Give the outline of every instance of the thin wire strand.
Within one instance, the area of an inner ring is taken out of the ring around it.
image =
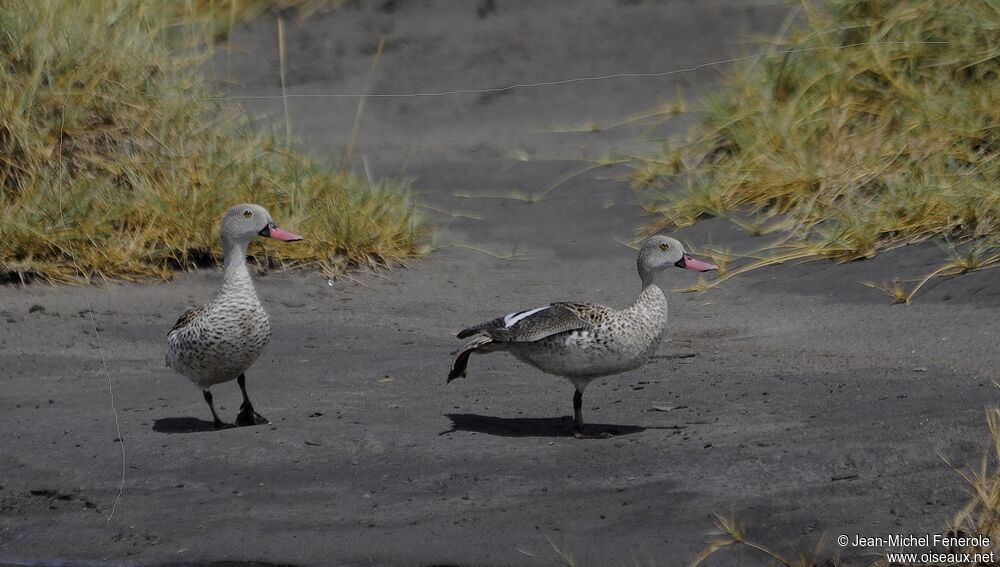
[[[126,456],[124,440],[121,431],[118,412],[115,405],[113,388],[111,379],[103,349],[100,333],[97,326],[92,305],[88,297],[88,309],[93,327],[96,336],[103,369],[108,381],[111,408],[114,414],[116,428],[122,456],[122,473],[118,495],[114,503],[110,513],[106,521],[110,522],[123,495],[126,476]]]
[[[459,89],[434,92],[387,93],[290,93],[283,95],[234,95],[205,97],[211,99],[266,100],[288,98],[356,98],[360,97],[391,98],[438,97],[466,94],[483,94],[503,92],[518,89],[548,87],[583,82],[590,82],[621,78],[646,77],[660,77],[695,71],[700,69],[759,58],[770,55],[782,55],[821,50],[844,49],[869,45],[908,45],[931,44],[947,44],[947,41],[899,41],[897,42],[864,42],[838,46],[820,46],[778,51],[770,51],[744,56],[699,64],[695,66],[659,72],[626,72],[603,75],[578,77],[549,81],[530,83],[519,83],[500,87]]]

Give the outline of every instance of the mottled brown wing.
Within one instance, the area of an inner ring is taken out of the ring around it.
[[[605,320],[613,310],[611,308],[601,305],[586,303],[562,302],[553,303],[553,305],[572,312],[580,319],[586,322],[591,326],[597,325]]]
[[[510,342],[533,342],[558,333],[592,327],[591,323],[579,316],[576,304],[557,303],[533,309],[510,314],[466,329],[459,333],[458,338],[464,338],[479,334],[497,341]]]
[[[200,306],[188,310],[182,314],[175,324],[168,333],[168,335],[182,328],[198,317],[204,312],[205,308],[204,306]]]

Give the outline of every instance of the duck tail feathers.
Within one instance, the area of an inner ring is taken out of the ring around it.
[[[484,336],[479,336],[465,345],[457,354],[453,362],[447,380],[447,384],[457,378],[462,378],[466,377],[466,370],[469,358],[472,353],[480,350],[487,345],[494,342],[491,338]]]
[[[478,327],[473,327],[465,329],[458,333],[457,338],[464,339],[477,334],[481,331]]]

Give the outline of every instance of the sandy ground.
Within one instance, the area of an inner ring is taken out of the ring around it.
[[[369,99],[354,153],[377,174],[406,173],[437,232],[435,252],[407,269],[332,283],[311,274],[269,274],[257,280],[274,325],[273,342],[247,378],[251,396],[273,425],[213,431],[199,391],[163,366],[164,335],[184,308],[209,300],[221,278],[217,271],[189,274],[162,285],[108,285],[100,288],[0,287],[0,428],[0,564],[405,565],[546,565],[561,547],[584,565],[683,564],[702,548],[716,513],[736,512],[759,540],[789,551],[838,534],[936,533],[966,500],[966,485],[949,464],[977,463],[987,444],[982,408],[995,403],[996,333],[1000,288],[991,272],[935,283],[910,307],[888,305],[887,298],[857,282],[925,274],[941,257],[935,245],[913,247],[847,266],[814,263],[758,271],[704,295],[671,293],[670,335],[651,365],[590,386],[584,414],[595,427],[616,434],[608,440],[576,440],[570,436],[571,386],[498,355],[473,358],[468,379],[444,384],[457,329],[488,317],[562,298],[626,305],[638,291],[633,252],[622,244],[645,219],[615,169],[600,169],[578,177],[536,204],[490,196],[537,190],[582,165],[574,158],[634,147],[639,127],[595,133],[555,133],[551,127],[612,120],[656,103],[661,94],[707,92],[719,70],[701,70],[659,78],[626,78],[489,94]],[[745,54],[747,35],[778,30],[785,8],[764,2],[459,2],[429,1],[364,3],[288,25],[288,84],[291,93],[348,93],[361,91],[380,32],[388,42],[372,84],[372,92],[431,92],[631,71],[664,71]],[[215,58],[215,72],[235,80],[234,95],[279,93],[275,21],[269,17],[235,36],[232,55]],[[297,98],[290,101],[293,131],[307,149],[324,159],[342,157],[354,119],[354,98]],[[759,244],[715,220],[681,233],[688,242],[747,250]],[[240,400],[235,383],[214,389],[222,415],[233,420]],[[662,277],[665,288],[684,288],[698,276],[673,269]],[[112,391],[125,449],[125,492],[114,509],[122,474],[122,450],[109,395]],[[253,100],[252,110],[281,119],[281,101]],[[842,553],[852,565],[875,557],[849,547]]]

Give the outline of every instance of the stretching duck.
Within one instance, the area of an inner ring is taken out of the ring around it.
[[[583,394],[589,382],[599,377],[617,374],[644,366],[657,349],[664,331],[667,317],[667,302],[664,293],[654,282],[654,277],[666,267],[674,266],[700,272],[718,269],[714,265],[693,258],[687,254],[679,241],[659,234],[647,239],[639,251],[637,263],[643,291],[630,307],[620,310],[594,304],[560,302],[510,314],[463,330],[457,336],[461,339],[473,337],[457,354],[447,381],[466,376],[466,368],[471,354],[505,351],[546,373],[566,377],[576,387],[573,400],[576,438],[594,437],[584,433],[582,410]]]
[[[200,389],[211,411],[216,429],[226,426],[215,411],[210,386],[236,379],[243,395],[243,402],[235,423],[240,426],[268,423],[266,419],[255,411],[247,395],[244,373],[257,359],[270,337],[271,329],[267,313],[258,298],[246,261],[248,244],[259,235],[283,241],[298,241],[303,237],[276,227],[267,209],[253,204],[240,204],[230,208],[223,219],[221,236],[224,252],[224,278],[222,288],[210,303],[185,311],[167,335],[166,365],[188,378]]]

